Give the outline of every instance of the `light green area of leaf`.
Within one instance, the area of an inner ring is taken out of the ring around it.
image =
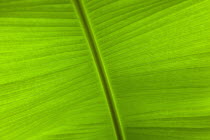
[[[210,4],[209,0],[80,0],[87,21],[83,21],[74,2],[79,0],[0,0],[0,140],[126,140],[210,140],[210,134],[210,50],[209,37],[210,18],[209,14]],[[103,81],[94,53],[97,53],[102,61],[102,68],[105,72],[111,92],[107,93]],[[116,130],[118,124],[114,123],[114,119],[120,122],[121,132],[126,138],[120,139]],[[109,105],[110,100],[107,96],[108,93],[117,104]],[[91,44],[94,40],[98,52],[93,52]],[[89,24],[88,29],[83,29],[85,24]],[[88,30],[92,32],[92,37],[87,34]],[[114,112],[118,118],[112,118]]]
[[[115,139],[115,136],[108,108],[95,66],[92,56],[76,13],[72,4],[69,0],[23,0],[17,0],[13,1],[1,1],[0,6],[1,11],[0,17],[0,140],[58,140],[100,140]]]
[[[128,140],[210,140],[210,83],[210,48],[209,44],[210,34],[209,29],[210,25],[209,12],[210,4],[208,0],[146,0],[148,1],[140,0],[121,0],[117,1],[111,0],[109,2],[93,0],[85,2],[95,35],[103,57],[110,79],[112,87],[118,103],[118,107],[123,123],[125,132]]]

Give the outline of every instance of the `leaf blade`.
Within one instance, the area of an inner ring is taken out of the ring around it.
[[[0,98],[0,140],[11,140],[15,139],[19,140],[58,139],[80,139],[84,140],[91,139],[115,139],[115,135],[112,126],[110,116],[96,69],[91,55],[72,3],[66,0],[58,1],[45,0],[40,1],[24,0],[16,0],[1,3],[2,9],[1,8],[0,25],[1,30],[0,33],[0,88],[1,93]]]
[[[96,37],[97,42],[109,75],[111,84],[115,95],[127,138],[128,139],[170,139],[175,140],[184,139],[209,139],[207,119],[204,116],[208,115],[209,99],[209,94],[207,94],[209,89],[209,67],[208,63],[209,59],[209,41],[207,41],[209,37],[209,13],[207,9],[209,9],[209,1],[202,0],[198,1],[186,0],[188,1],[160,1],[156,0],[148,1],[140,1],[134,0],[128,1],[122,0],[98,2],[94,1],[85,1],[85,6]],[[203,116],[205,120],[201,121]]]

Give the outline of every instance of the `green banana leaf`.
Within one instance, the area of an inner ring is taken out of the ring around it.
[[[210,24],[210,0],[204,0],[0,0],[0,140],[210,140],[210,34],[209,30]]]

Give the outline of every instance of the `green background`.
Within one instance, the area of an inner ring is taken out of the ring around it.
[[[118,115],[118,119],[121,124],[122,132],[127,140],[210,140],[210,59],[209,32],[210,18],[209,14],[210,0],[80,0],[82,4],[97,46],[109,82]],[[0,140],[117,140],[110,111],[98,70],[90,47],[88,38],[79,14],[74,2],[70,0],[0,0]]]

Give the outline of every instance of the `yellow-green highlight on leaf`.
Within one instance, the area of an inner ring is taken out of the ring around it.
[[[76,0],[0,0],[0,140],[210,140],[210,134],[210,48],[209,37],[210,17],[209,13],[210,5],[210,0]]]

